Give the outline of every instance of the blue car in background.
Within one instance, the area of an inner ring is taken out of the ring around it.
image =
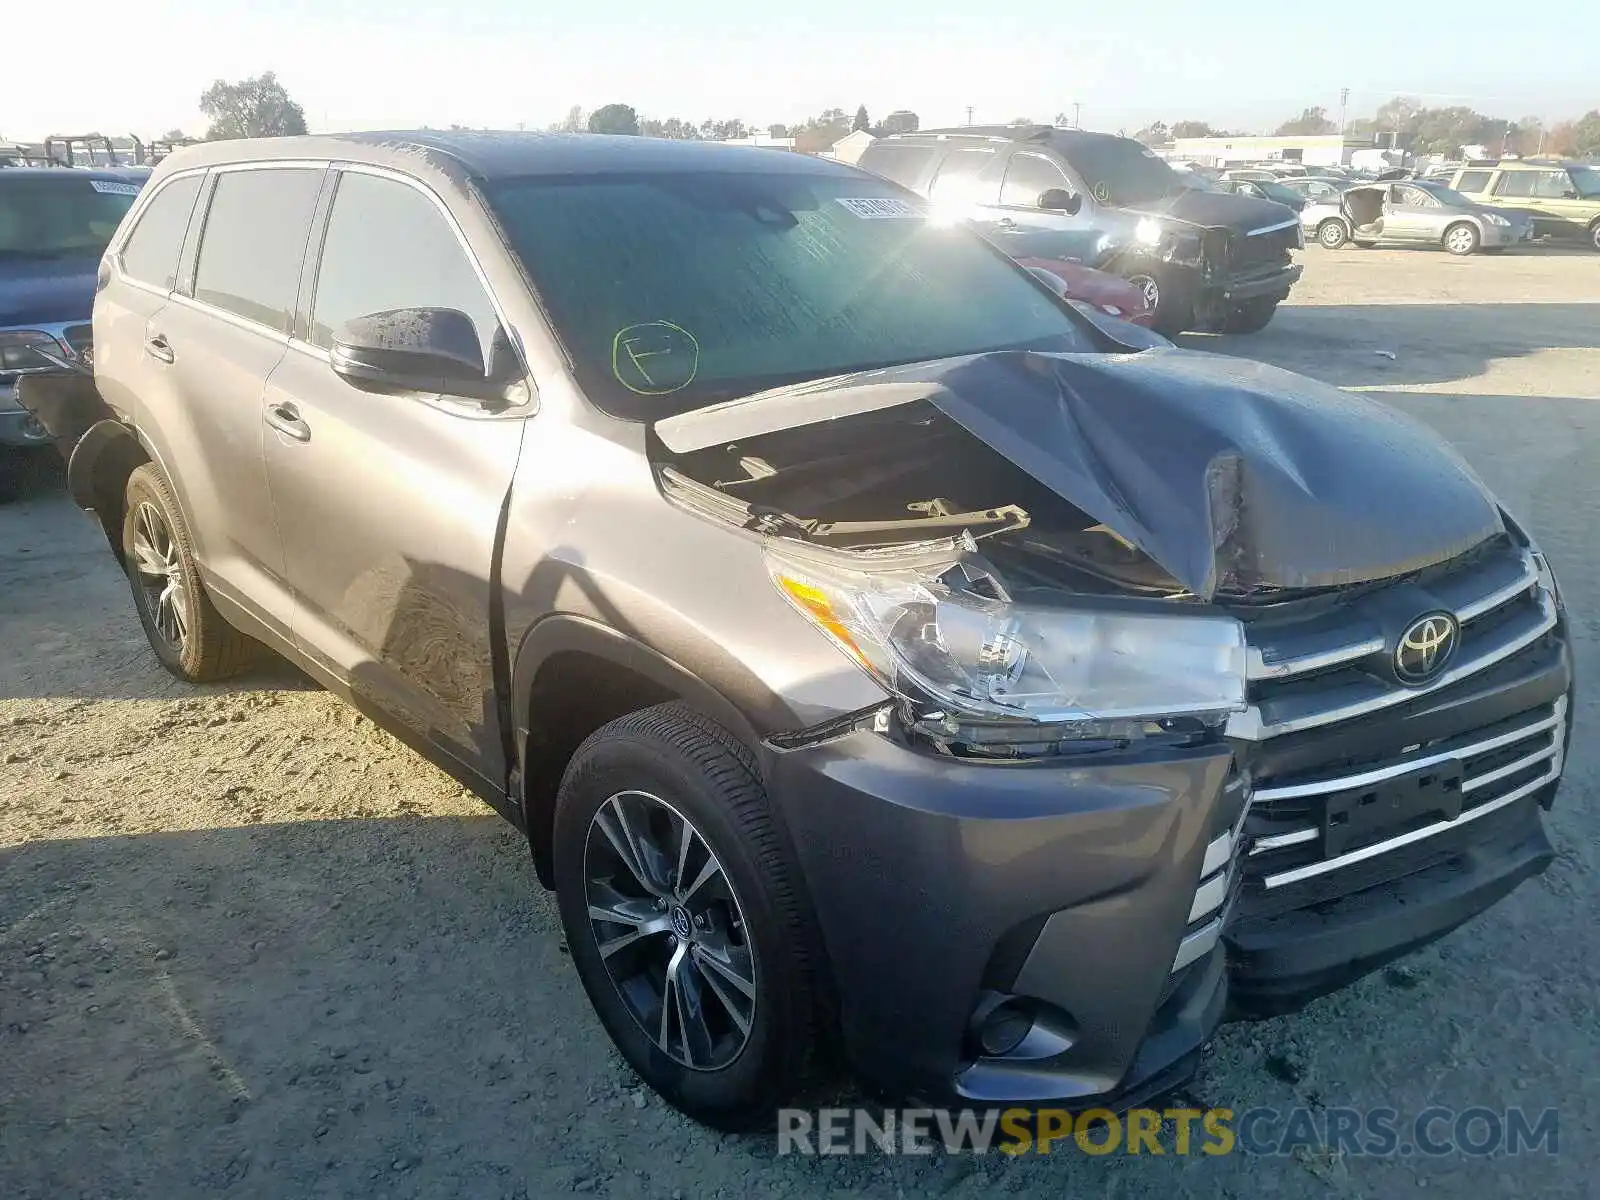
[[[59,370],[45,355],[71,362],[88,360],[92,337],[91,314],[99,262],[107,244],[144,181],[130,170],[106,169],[0,167],[0,500],[12,498],[31,471],[30,458],[52,448],[48,432],[17,404],[17,381],[28,372]]]

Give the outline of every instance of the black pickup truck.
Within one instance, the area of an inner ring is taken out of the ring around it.
[[[1134,139],[1080,130],[1030,126],[992,127],[975,126],[887,136],[869,145],[857,164],[917,192],[948,213],[972,221],[1004,250],[1009,239],[1040,230],[1094,231],[1099,248],[1089,265],[1121,275],[1144,288],[1157,330],[1169,336],[1186,330],[1250,333],[1263,329],[1301,274],[1291,255],[1304,244],[1295,212],[1283,205],[1251,197],[1190,189],[1164,161]]]

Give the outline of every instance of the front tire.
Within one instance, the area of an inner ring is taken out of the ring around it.
[[[644,1081],[687,1116],[720,1130],[758,1127],[805,1088],[825,1047],[820,939],[793,858],[750,753],[725,730],[683,705],[667,704],[635,712],[605,725],[582,744],[566,769],[557,800],[553,841],[555,885],[569,949],[584,988],[614,1043]]]
[[[212,683],[235,675],[254,663],[260,644],[227,624],[212,604],[199,575],[191,537],[168,481],[156,465],[147,462],[134,470],[128,477],[122,539],[124,566],[133,591],[136,610],[152,648],[164,669],[189,683]]]
[[[1448,252],[1457,256],[1469,256],[1478,251],[1481,241],[1478,230],[1471,224],[1463,222],[1451,226],[1446,230],[1443,239],[1443,245]]]
[[[1260,297],[1241,302],[1230,310],[1224,322],[1223,332],[1238,335],[1252,334],[1263,330],[1271,322],[1280,300],[1270,297]]]
[[[1597,220],[1588,227],[1588,238],[1593,249],[1600,252],[1600,220]]]
[[[1176,337],[1190,327],[1194,319],[1194,304],[1170,279],[1163,279],[1150,272],[1137,272],[1125,278],[1143,291],[1147,307],[1152,313],[1150,328],[1168,338]]]
[[[1316,236],[1318,243],[1326,249],[1335,250],[1344,246],[1349,239],[1349,234],[1344,222],[1337,218],[1330,218],[1323,221],[1318,225]]]

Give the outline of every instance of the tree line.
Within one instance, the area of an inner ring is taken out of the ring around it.
[[[1411,98],[1397,95],[1370,115],[1349,121],[1347,133],[1354,138],[1393,133],[1396,146],[1420,154],[1456,155],[1466,146],[1483,146],[1490,154],[1600,155],[1600,107],[1576,118],[1546,125],[1537,116],[1512,119],[1478,112],[1466,106],[1428,107]],[[795,125],[754,126],[741,118],[708,118],[697,122],[677,117],[647,117],[626,103],[609,103],[587,113],[578,105],[550,129],[560,131],[639,135],[680,140],[724,140],[747,137],[759,129],[773,137],[794,137],[798,151],[814,153],[825,150],[855,129],[879,135],[917,131],[920,122],[916,113],[899,109],[874,122],[863,104],[852,115],[835,106]],[[307,133],[305,113],[271,71],[236,83],[218,80],[200,96],[199,108],[209,121],[207,139],[277,136]],[[1156,120],[1132,135],[1147,144],[1160,145],[1177,138],[1250,135],[1215,127],[1202,120],[1186,119],[1170,124]],[[1338,125],[1321,106],[1311,106],[1272,129],[1275,136],[1337,134]],[[1055,125],[1070,124],[1065,114],[1056,114]],[[1017,118],[1012,124],[1032,124],[1028,118]],[[168,139],[181,137],[181,131],[172,130]]]
[[[803,122],[792,125],[777,123],[756,127],[739,118],[709,118],[697,123],[676,117],[664,118],[642,116],[629,104],[610,103],[586,115],[580,106],[572,107],[565,118],[549,127],[553,131],[650,136],[678,140],[727,140],[747,137],[761,131],[774,138],[794,138],[798,150],[814,153],[825,150],[852,131],[865,130],[879,136],[890,133],[913,132],[919,127],[918,115],[908,110],[896,110],[878,122],[872,121],[865,106],[859,106],[852,117],[841,108],[829,108]]]
[[[1457,155],[1465,146],[1482,146],[1492,154],[1586,156],[1600,153],[1600,109],[1592,110],[1580,117],[1547,125],[1538,116],[1513,119],[1481,113],[1467,106],[1426,107],[1412,97],[1398,96],[1378,107],[1372,116],[1352,119],[1345,130],[1350,137],[1371,138],[1379,134],[1393,134],[1396,147],[1419,154]],[[1132,135],[1148,145],[1162,145],[1177,138],[1255,136],[1244,131],[1215,128],[1201,120],[1184,120],[1170,124],[1156,120]],[[1270,130],[1274,137],[1338,134],[1339,125],[1322,106],[1311,106]]]

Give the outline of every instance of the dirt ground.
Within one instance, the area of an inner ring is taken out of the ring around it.
[[[1600,1123],[1600,935],[1596,926],[1596,690],[1581,696],[1566,783],[1550,822],[1560,856],[1549,874],[1433,948],[1295,1016],[1223,1030],[1189,1098],[1207,1106],[1387,1106],[1413,1117],[1429,1105],[1559,1108],[1560,1154],[1513,1157],[1082,1157],[777,1157],[774,1137],[720,1137],[685,1121],[645,1091],[610,1048],[566,960],[554,904],[538,890],[518,835],[443,775],[286,667],[205,691],[180,687],[156,667],[98,528],[51,487],[0,514],[0,1197],[542,1197],[574,1193],[613,1197],[1220,1196],[1594,1196],[1589,1164]],[[1264,358],[1390,400],[1448,436],[1538,536],[1563,579],[1584,676],[1596,678],[1600,561],[1591,534],[1600,505],[1600,256],[1552,253],[1462,260],[1424,251],[1311,250],[1296,299],[1262,336],[1192,340],[1196,346]]]

